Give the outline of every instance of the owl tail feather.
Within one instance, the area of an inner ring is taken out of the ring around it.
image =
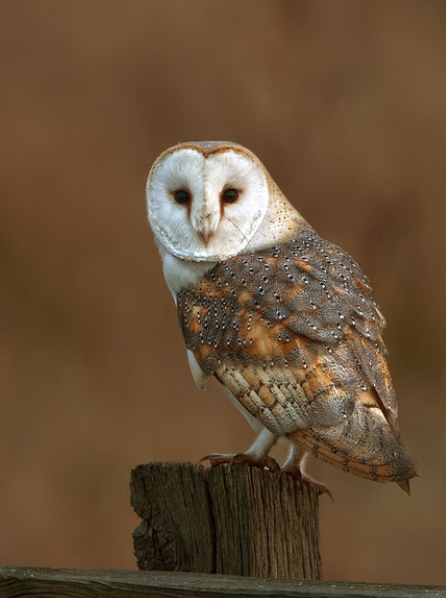
[[[410,497],[410,482],[407,478],[407,480],[401,480],[396,482]]]
[[[314,427],[311,431],[298,430],[289,435],[289,438],[314,456],[334,466],[361,477],[382,483],[395,482],[406,492],[410,495],[410,488],[409,479],[419,475],[415,465],[402,444],[398,434],[390,431],[389,445],[387,450],[383,452],[377,451],[367,451],[367,457],[360,444],[347,450],[343,450],[334,445],[333,437],[329,443]]]

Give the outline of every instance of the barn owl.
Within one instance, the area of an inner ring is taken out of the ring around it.
[[[416,467],[407,453],[398,430],[396,397],[386,361],[382,333],[385,322],[374,300],[369,281],[355,261],[342,249],[321,238],[287,200],[257,157],[250,150],[232,142],[186,142],[169,148],[158,157],[149,174],[147,185],[148,218],[161,256],[165,280],[174,298],[192,375],[200,390],[205,387],[207,378],[213,375],[259,435],[241,458],[260,466],[271,464],[270,449],[280,437],[290,441],[290,452],[283,470],[300,475],[323,492],[326,486],[311,479],[304,471],[304,462],[309,453],[350,473],[379,482],[395,482],[409,493],[409,479],[417,475]],[[232,455],[210,455],[211,464],[229,462]]]

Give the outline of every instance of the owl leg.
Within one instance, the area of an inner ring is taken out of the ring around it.
[[[273,470],[280,470],[280,468],[275,460],[271,457],[268,454],[271,449],[279,438],[265,428],[264,428],[257,437],[254,442],[244,454],[252,460],[254,464],[258,464]]]
[[[333,502],[332,494],[326,485],[310,477],[304,470],[305,464],[309,458],[309,453],[294,443],[292,441],[287,459],[282,468],[283,472],[312,485],[317,489],[319,495],[327,493],[330,497]]]
[[[208,459],[212,467],[223,464],[234,464],[247,463],[250,465],[269,469],[273,471],[280,471],[280,467],[274,459],[268,455],[270,450],[278,440],[278,436],[273,434],[264,428],[253,443],[246,452],[233,455],[231,454],[211,454],[206,456],[199,460],[199,463]]]

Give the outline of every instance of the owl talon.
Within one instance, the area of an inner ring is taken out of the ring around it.
[[[313,486],[317,489],[318,495],[327,494],[330,498],[332,505],[334,501],[333,496],[331,492],[328,487],[324,484],[316,481],[311,478],[305,477],[307,476],[302,476],[302,481]]]
[[[195,468],[200,470],[204,470],[205,468],[202,464],[201,460],[199,461],[195,464],[194,465]]]
[[[235,464],[247,464],[253,467],[265,468],[278,474],[281,472],[280,467],[276,460],[267,455],[260,458],[255,458],[248,453],[239,453],[234,455],[216,454],[210,454],[203,457],[198,461],[197,465],[201,465],[203,461],[208,460],[212,468],[221,465],[228,465],[230,469]]]
[[[217,454],[209,454],[204,456],[198,461],[197,465],[201,465],[203,461],[209,461],[211,467],[215,467],[221,465],[230,464],[232,459],[233,459],[233,455]]]
[[[281,472],[281,470],[280,466],[275,459],[271,457],[267,454],[266,456],[259,460],[259,462],[263,464],[263,466],[279,476]]]
[[[267,469],[274,473],[280,473],[280,467],[277,461],[268,455],[258,458],[253,457],[248,453],[240,453],[233,456],[229,464],[230,467],[234,464],[240,464],[245,463],[253,467],[258,467]]]
[[[283,470],[284,474],[291,476],[292,478],[311,485],[315,487],[319,495],[326,494],[330,497],[332,503],[334,502],[332,494],[328,487],[324,484],[315,480],[301,471],[298,466],[290,466]]]

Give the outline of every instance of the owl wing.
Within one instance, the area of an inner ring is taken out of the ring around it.
[[[414,467],[403,446],[397,428],[397,405],[381,335],[385,322],[373,298],[369,282],[360,268],[346,252],[322,239],[309,227],[302,230],[292,241],[254,254],[237,256],[217,265],[195,287],[184,290],[177,297],[178,316],[187,346],[206,376],[213,375],[225,386],[244,408],[274,434],[287,437],[322,459],[358,475],[380,481],[395,481],[415,476]]]

